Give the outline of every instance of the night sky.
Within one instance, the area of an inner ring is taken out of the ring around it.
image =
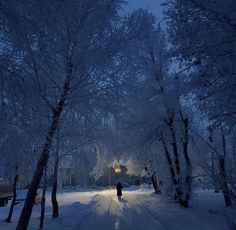
[[[156,15],[158,20],[160,20],[162,17],[162,9],[163,7],[161,5],[162,0],[130,0],[127,7],[128,11],[136,9],[141,7],[145,9],[149,9],[152,13]]]

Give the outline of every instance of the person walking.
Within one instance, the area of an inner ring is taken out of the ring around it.
[[[117,187],[116,185],[118,199],[120,200],[122,195],[122,188],[123,188],[121,183],[119,181],[117,185]]]

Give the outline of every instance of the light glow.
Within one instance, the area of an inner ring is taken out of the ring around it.
[[[115,171],[115,173],[121,173],[121,168],[119,166],[114,169]]]

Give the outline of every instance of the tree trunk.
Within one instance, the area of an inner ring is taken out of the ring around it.
[[[177,180],[176,177],[172,162],[168,149],[166,142],[163,136],[164,135],[161,135],[161,139],[160,137],[163,146],[166,158],[168,163],[169,169],[171,176],[172,182],[175,188],[176,196],[177,194],[177,199],[181,206],[186,207],[186,205],[184,201],[182,199],[183,192],[182,191],[180,185],[179,185]]]
[[[167,121],[167,126],[169,127],[172,139],[172,144],[173,152],[175,159],[176,176],[177,182],[179,185],[180,186],[181,186],[180,183],[181,182],[180,177],[180,164],[178,151],[177,146],[176,135],[174,127],[173,128],[174,119],[173,115],[169,115],[168,122]]]
[[[58,173],[59,156],[58,150],[59,151],[58,147],[58,143],[57,142],[56,157],[54,166],[53,183],[51,196],[51,200],[53,209],[53,217],[55,218],[59,216],[59,211],[57,199],[56,195],[57,195]]]
[[[152,184],[154,190],[156,194],[161,194],[161,190],[159,188],[157,179],[156,175],[156,171],[154,171],[152,160],[150,160],[148,165],[145,168],[145,170],[150,177]]]
[[[215,170],[214,155],[215,153],[216,152],[212,151],[211,160],[211,171],[214,184],[215,188],[215,192],[218,191],[219,187],[216,179]]]
[[[11,221],[12,216],[16,200],[17,197],[16,188],[18,180],[19,175],[18,177],[17,166],[16,168],[16,174],[14,179],[13,190],[13,197],[10,208],[8,216],[5,220],[6,222],[10,223]]]
[[[46,137],[45,143],[36,167],[31,184],[30,185],[22,211],[20,217],[16,230],[26,230],[28,226],[32,211],[34,202],[39,184],[43,174],[44,169],[47,163],[52,142],[55,132],[57,128],[60,116],[65,104],[65,101],[67,98],[69,90],[69,86],[70,78],[68,75],[67,77],[63,87],[63,92],[59,101],[56,108],[54,109],[53,110],[53,115],[51,124],[47,134]]]
[[[47,167],[46,165],[44,172],[44,176],[43,189],[41,203],[41,209],[40,222],[40,226],[39,228],[40,230],[43,229],[44,218],[45,214],[45,204],[46,200],[45,196],[47,183]]]
[[[226,206],[230,206],[232,205],[232,201],[230,197],[230,191],[228,186],[226,173],[225,166],[225,161],[224,157],[220,157],[219,160],[219,172],[221,181],[221,185],[222,189],[225,202]]]
[[[232,201],[230,197],[230,190],[228,186],[227,175],[226,176],[225,163],[225,159],[227,151],[226,149],[226,145],[225,136],[223,132],[223,127],[221,127],[222,136],[223,148],[223,155],[221,156],[219,156],[219,172],[220,176],[221,184],[222,189],[225,202],[226,206],[230,206],[232,205]]]
[[[156,194],[160,194],[160,189],[159,191],[157,180],[155,175],[152,175],[151,178],[152,183],[154,190]]]
[[[185,198],[186,206],[188,206],[188,203],[191,198],[192,192],[192,167],[190,159],[188,152],[188,142],[189,138],[188,127],[188,118],[184,118],[183,120],[184,126],[184,131],[183,148],[183,153],[185,161],[186,167],[185,185]]]

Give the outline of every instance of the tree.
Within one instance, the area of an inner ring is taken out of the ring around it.
[[[173,55],[181,65],[180,69],[188,71],[188,78],[196,97],[197,102],[200,108],[208,115],[209,119],[213,121],[217,124],[226,123],[234,126],[234,110],[235,106],[233,98],[235,98],[235,48],[234,50],[235,42],[233,38],[235,35],[235,24],[236,26],[235,9],[232,0],[227,0],[223,2],[219,0],[209,3],[203,0],[196,1],[192,0],[185,1],[179,0],[170,0],[165,4],[166,8],[167,21],[170,40],[173,46]]]
[[[33,202],[46,164],[48,160],[54,137],[62,116],[66,112],[67,108],[72,108],[86,114],[87,113],[101,111],[103,107],[109,105],[108,101],[117,94],[113,88],[118,88],[123,79],[119,79],[119,75],[121,67],[118,61],[119,53],[122,57],[121,47],[123,49],[127,46],[127,42],[135,38],[144,27],[138,20],[138,17],[129,17],[121,22],[118,10],[122,2],[118,0],[112,1],[108,0],[102,2],[93,0],[89,1],[64,1],[60,2],[52,0],[45,2],[32,1],[20,2],[14,1],[10,3],[1,3],[1,11],[2,29],[6,42],[12,50],[16,50],[12,57],[15,61],[14,63],[22,72],[25,78],[26,82],[30,84],[33,89],[33,95],[37,96],[38,102],[44,104],[46,113],[51,114],[48,122],[46,122],[48,129],[42,149],[18,224],[17,229],[27,229],[33,206]]]
[[[207,123],[210,123],[212,128],[227,130],[227,135],[232,135],[235,123],[235,99],[235,47],[235,41],[231,38],[235,37],[235,29],[236,21],[234,4],[232,0],[223,1],[215,1],[210,3],[203,0],[196,1],[192,0],[185,1],[179,0],[170,0],[165,3],[166,8],[165,13],[168,19],[167,20],[169,36],[172,46],[173,56],[179,65],[179,72],[184,72],[185,80],[189,86],[189,93],[193,95],[191,100],[195,102],[195,106],[199,108],[198,113],[201,113]],[[219,159],[219,165],[220,177],[224,186],[223,190],[227,190],[227,179],[225,165],[225,161],[226,149],[224,148],[224,153]],[[225,133],[221,138],[225,139]],[[226,201],[226,206],[230,203]]]
[[[17,170],[18,172],[18,168],[16,165],[16,172],[14,180],[13,189],[13,196],[9,212],[8,216],[5,221],[9,223],[11,222],[12,214],[13,214],[14,206],[16,202],[17,195],[16,190],[18,179],[19,176]]]

